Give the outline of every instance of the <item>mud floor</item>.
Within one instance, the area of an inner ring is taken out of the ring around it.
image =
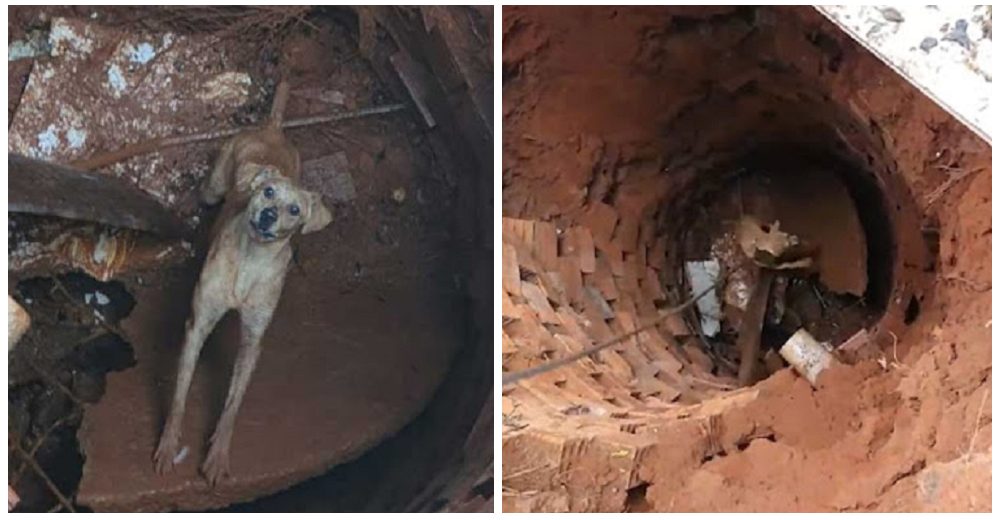
[[[232,453],[232,479],[212,490],[196,472],[222,406],[239,334],[235,318],[226,317],[206,344],[191,390],[183,434],[185,458],[167,477],[154,475],[151,461],[173,385],[180,341],[215,210],[196,205],[192,191],[210,166],[217,142],[169,149],[112,166],[105,173],[126,178],[185,217],[196,229],[189,242],[175,243],[174,255],[129,256],[112,271],[88,274],[111,279],[130,305],[115,319],[65,316],[53,321],[74,334],[55,335],[52,327],[35,329],[31,348],[14,351],[28,362],[52,358],[46,370],[74,381],[81,364],[60,351],[82,352],[93,329],[113,328],[129,363],[93,369],[103,395],[84,405],[62,407],[53,419],[29,406],[19,424],[33,430],[19,442],[27,449],[54,420],[62,421],[64,442],[48,439],[77,462],[38,456],[44,470],[60,477],[57,486],[78,508],[101,510],[190,510],[216,508],[267,496],[357,458],[391,436],[388,449],[415,475],[431,475],[452,459],[424,429],[442,426],[439,408],[449,402],[458,415],[442,434],[459,445],[472,427],[489,384],[469,301],[474,249],[460,229],[476,224],[478,208],[458,205],[469,181],[455,178],[459,163],[434,141],[439,140],[410,109],[286,132],[302,156],[305,186],[321,193],[334,215],[333,225],[294,242],[295,256],[276,315],[263,341],[265,349],[238,418]],[[33,30],[48,31],[56,44],[41,57],[9,62],[11,103],[11,151],[58,161],[73,161],[141,139],[257,123],[267,112],[279,65],[288,71],[292,92],[285,120],[406,101],[383,83],[373,65],[359,54],[357,17],[350,11],[293,9],[231,11],[13,8],[9,24],[12,39],[30,41]],[[385,455],[374,454],[338,470],[335,482],[298,496],[287,509],[402,507],[428,483],[386,477]],[[30,217],[12,223],[12,259],[43,252],[58,257],[64,249],[40,247],[62,233],[126,239],[118,232]],[[36,402],[39,391],[67,398],[34,376],[11,387],[10,406]],[[79,262],[26,262],[11,280],[69,269],[92,271]],[[22,491],[24,511],[56,507],[55,496],[37,481]],[[399,448],[417,442],[441,457],[434,465],[408,457]],[[53,314],[23,290],[15,295],[31,314]],[[330,499],[329,492],[350,487],[373,503]],[[456,357],[468,373],[442,386]],[[71,292],[72,306],[98,305],[76,293]],[[405,429],[436,396],[417,426]],[[410,488],[382,488],[372,478]]]
[[[584,8],[507,7],[503,13],[503,368],[508,373],[560,358],[660,319],[660,325],[571,365],[503,388],[503,510],[512,511],[989,511],[991,506],[991,148],[811,9],[742,7]],[[741,320],[747,319],[756,270],[744,271],[738,231],[746,215],[756,218],[758,235],[778,226],[811,247],[811,269],[779,271],[762,310],[761,349],[752,386],[739,387]],[[774,352],[799,327],[828,344],[837,362],[812,386]],[[733,274],[714,292],[717,308],[702,307],[664,321],[662,312],[692,296],[692,262]]]

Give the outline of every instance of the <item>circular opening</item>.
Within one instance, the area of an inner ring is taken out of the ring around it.
[[[762,265],[776,266],[761,327],[761,356],[778,349],[801,327],[820,341],[838,346],[861,329],[871,327],[886,311],[893,283],[894,241],[886,196],[881,190],[872,171],[833,152],[813,147],[777,144],[757,149],[715,169],[698,174],[699,181],[662,208],[661,221],[676,221],[682,225],[668,228],[667,249],[680,252],[666,285],[684,288],[681,293],[692,294],[700,290],[706,276],[720,286],[686,314],[687,326],[698,334],[702,349],[716,361],[712,374],[734,376],[742,357],[736,346],[744,316]],[[753,262],[744,250],[753,239],[765,246],[788,240],[798,242],[779,258],[760,258]],[[793,267],[807,260],[807,267]],[[772,369],[784,366],[777,362]]]

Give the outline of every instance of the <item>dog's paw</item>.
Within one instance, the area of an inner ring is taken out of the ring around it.
[[[164,435],[161,439],[153,458],[154,466],[157,473],[162,475],[172,470],[177,459],[179,439],[175,436],[171,435]]]
[[[224,479],[229,473],[229,450],[227,445],[213,442],[205,461],[201,467],[201,472],[208,481],[213,488]]]

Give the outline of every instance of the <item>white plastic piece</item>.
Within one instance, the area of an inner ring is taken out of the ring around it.
[[[798,329],[782,347],[779,353],[795,370],[809,381],[812,386],[816,386],[819,375],[833,363],[834,359],[830,352],[804,329]]]
[[[693,296],[704,292],[716,284],[720,275],[720,265],[718,260],[708,260],[706,261],[688,261],[685,265]],[[722,314],[720,302],[715,291],[710,291],[695,302],[701,318],[700,326],[705,336],[712,337],[719,333],[721,329],[720,318]]]

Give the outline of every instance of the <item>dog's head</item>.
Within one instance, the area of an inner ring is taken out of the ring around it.
[[[304,234],[318,231],[328,225],[332,220],[332,215],[323,203],[319,194],[299,187],[270,166],[260,166],[258,171],[249,180],[249,185],[244,187],[250,194],[246,214],[249,219],[248,223],[250,236],[255,240],[261,242],[271,242],[287,238],[298,231]]]

